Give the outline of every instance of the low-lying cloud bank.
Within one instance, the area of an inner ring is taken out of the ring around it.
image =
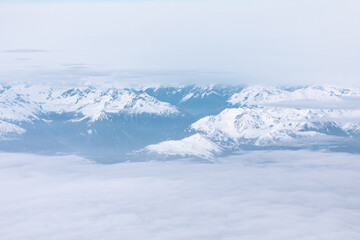
[[[360,160],[358,155],[297,151],[246,152],[237,156],[218,159],[209,164],[182,161],[127,163],[108,165],[96,164],[75,156],[52,157],[18,154],[0,153],[0,239],[35,239],[39,240],[98,239],[255,239],[359,239]]]

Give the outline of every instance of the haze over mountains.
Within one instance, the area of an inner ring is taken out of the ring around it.
[[[163,159],[185,157],[210,159],[217,156],[231,154],[245,150],[268,149],[318,149],[332,151],[359,152],[360,143],[360,89],[322,86],[313,86],[292,88],[251,86],[247,87],[214,85],[208,86],[192,86],[133,88],[102,87],[89,85],[78,87],[54,87],[32,84],[0,85],[0,150],[5,151],[53,154],[77,154],[100,161],[111,162],[130,160],[138,160],[155,157]]]

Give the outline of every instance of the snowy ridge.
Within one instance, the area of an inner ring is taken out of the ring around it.
[[[195,98],[199,98],[201,99],[207,96],[214,95],[220,95],[217,91],[216,87],[214,86],[196,86],[192,88],[192,89],[187,95],[182,98],[180,102],[182,103],[187,101],[190,99]]]
[[[15,149],[25,149],[43,151],[50,149],[55,152],[65,151],[70,153],[79,152],[86,154],[110,153],[115,158],[121,154],[128,156],[135,152],[157,154],[171,156],[211,158],[224,153],[230,153],[238,150],[282,146],[305,146],[313,143],[323,146],[327,144],[345,145],[355,141],[343,149],[360,149],[356,142],[360,142],[360,89],[316,86],[288,89],[289,88],[221,86],[197,86],[165,87],[132,89],[87,85],[79,87],[54,87],[21,84],[10,86],[0,86],[0,140],[10,140],[0,146],[0,150]]]
[[[217,115],[204,117],[191,125],[191,129],[195,131],[197,138],[188,138],[177,141],[167,141],[154,145],[147,149],[160,154],[172,154],[176,153],[181,156],[186,155],[193,155],[198,156],[195,151],[201,151],[204,146],[198,139],[207,139],[207,145],[212,146],[209,142],[213,143],[217,151],[213,151],[215,155],[225,150],[237,150],[239,145],[269,146],[283,143],[288,144],[302,138],[323,138],[327,134],[332,135],[331,131],[336,131],[337,134],[345,134],[358,125],[353,126],[346,124],[342,126],[332,121],[327,117],[326,112],[320,110],[304,109],[262,108],[234,108],[226,109]],[[185,139],[187,144],[179,146]]]
[[[162,102],[142,92],[138,92],[134,90],[110,88],[104,89],[100,89],[89,86],[74,88],[49,88],[41,86],[32,85],[32,86],[19,85],[2,89],[0,97],[0,119],[14,121],[30,121],[33,119],[38,119],[38,114],[45,114],[53,112],[60,114],[66,112],[71,112],[79,114],[82,119],[87,119],[94,121],[106,118],[107,113],[115,113],[138,114],[144,113],[160,115],[178,114],[177,108],[168,103]]]
[[[0,120],[0,140],[5,139],[8,137],[16,136],[24,134],[26,131],[26,130],[22,128],[17,126],[14,124],[5,122]]]
[[[24,94],[21,86],[7,87],[0,86],[0,119],[4,120],[15,121],[30,121],[33,119],[37,119],[36,113],[41,110],[38,104],[34,103],[31,99],[31,94]]]
[[[90,121],[94,121],[106,118],[107,113],[116,113],[139,114],[144,113],[160,115],[166,115],[179,113],[176,108],[167,103],[159,101],[145,93],[138,93],[134,91],[123,89],[104,89],[85,88],[81,89],[70,89],[66,91],[61,90],[49,91],[46,97],[41,103],[45,112],[55,112],[59,113],[64,112],[74,112],[81,113],[86,118],[90,119]]]
[[[167,141],[157,144],[146,146],[145,150],[151,153],[163,154],[170,156],[194,156],[204,158],[210,158],[217,154],[221,153],[222,148],[202,135],[197,133],[197,134],[191,136],[180,140],[175,140]]]
[[[239,146],[269,146],[283,144],[287,145],[301,141],[306,142],[308,139],[315,142],[321,139],[346,138],[351,137],[360,133],[360,106],[356,104],[360,101],[360,90],[331,87],[314,86],[290,90],[279,88],[268,88],[256,86],[246,88],[230,97],[227,101],[238,108],[228,108],[216,115],[207,116],[197,121],[190,126],[191,130],[220,147],[220,151],[231,151],[239,149]],[[151,147],[152,151],[157,151],[161,154],[166,154],[166,146],[171,153],[170,148],[174,148],[165,141]],[[186,142],[193,141],[190,149],[186,149],[182,147],[183,152],[178,155],[191,154],[196,150],[192,149],[197,146],[197,139],[188,138]],[[355,98],[355,108],[348,108],[348,102],[344,101],[349,97]],[[312,100],[311,104],[315,108],[310,108],[301,105],[308,100]],[[271,106],[271,103],[276,103],[281,102],[287,103],[281,107]],[[295,107],[287,106],[289,102],[301,103]],[[327,104],[316,105],[316,102],[322,102]],[[330,103],[337,103],[336,105]]]
[[[152,92],[151,96],[156,96],[160,97],[161,95],[169,97],[172,97],[172,101],[176,100],[179,103],[185,103],[191,100],[200,100],[205,99],[208,97],[229,97],[243,88],[236,86],[212,85],[190,85],[188,86],[167,87],[147,88],[142,89],[146,92]]]
[[[322,102],[332,102],[341,101],[343,97],[360,97],[360,89],[352,88],[353,89],[345,88],[334,87],[312,86],[303,88],[295,89],[289,89],[270,87],[265,88],[265,87],[256,86],[246,88],[240,92],[233,95],[232,97],[227,101],[233,105],[244,106],[248,106],[273,103],[287,101],[314,100]]]
[[[203,134],[211,139],[215,141],[226,141],[231,140],[237,142],[249,140],[254,140],[256,146],[257,145],[276,143],[287,141],[297,137],[302,136],[307,132],[314,132],[318,134],[321,132],[326,132],[329,128],[343,130],[336,123],[328,119],[325,112],[319,110],[303,109],[255,108],[236,108],[223,110],[219,115],[206,117],[191,125],[192,129]]]

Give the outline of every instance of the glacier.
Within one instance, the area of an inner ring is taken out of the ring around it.
[[[110,86],[98,86],[86,84],[75,86],[52,86],[22,83],[20,84],[0,84],[0,151],[45,154],[75,154],[100,161],[116,162],[121,161],[136,161],[140,159],[170,159],[174,157],[181,157],[201,159],[210,159],[218,156],[229,155],[245,150],[288,149],[306,149],[360,153],[360,89],[328,86],[282,87],[210,85],[165,86],[126,88]]]

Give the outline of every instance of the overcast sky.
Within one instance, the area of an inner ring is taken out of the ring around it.
[[[193,1],[148,1],[128,1],[93,3],[97,1],[80,1],[73,3],[62,1],[38,1],[24,3],[7,1],[0,1],[0,80],[39,79],[51,79],[55,81],[65,78],[72,82],[79,78],[107,78],[118,81],[138,81],[144,79],[169,83],[198,81],[202,82],[244,84],[332,84],[348,86],[360,84],[360,0],[299,0],[287,1],[283,0]]]

